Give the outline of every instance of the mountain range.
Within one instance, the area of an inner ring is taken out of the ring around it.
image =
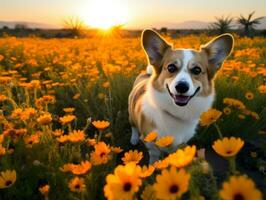
[[[191,20],[189,21],[184,21],[179,23],[165,22],[160,22],[153,24],[153,27],[156,28],[166,27],[170,29],[204,29],[208,28],[211,22],[200,21],[196,20]],[[0,28],[3,28],[1,27],[6,26],[10,28],[14,28],[16,24],[21,24],[25,25],[29,28],[49,29],[57,29],[62,28],[62,26],[45,23],[32,22],[26,21],[0,21]],[[261,20],[261,24],[257,25],[256,28],[257,29],[266,29],[266,17],[265,17]],[[238,25],[233,23],[232,28],[238,28]],[[145,27],[140,27],[143,28]]]

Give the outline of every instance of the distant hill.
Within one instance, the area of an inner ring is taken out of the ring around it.
[[[195,20],[190,20],[192,21],[186,21],[178,23],[165,22],[161,22],[157,23],[152,27],[160,28],[161,27],[166,27],[172,29],[205,29],[209,27],[209,26],[212,22],[199,21]],[[266,29],[266,17],[265,17],[261,20],[261,24],[257,25],[256,28],[257,29]],[[240,26],[237,24],[233,24],[233,29],[236,29]]]
[[[2,27],[6,26],[10,28],[14,28],[16,24],[21,24],[25,25],[29,28],[33,28],[46,29],[55,29],[62,28],[62,27],[54,25],[43,23],[34,22],[20,21],[0,21],[0,28],[2,28]]]
[[[152,27],[157,28],[166,27],[170,29],[207,29],[211,22],[201,21],[195,20],[191,20],[189,21],[184,21],[179,23],[167,22],[159,22],[152,25]],[[6,26],[10,28],[14,28],[16,24],[24,24],[28,27],[31,28],[50,29],[59,29],[63,27],[55,25],[50,24],[34,22],[18,21],[0,21],[0,28],[3,28],[1,27]],[[266,17],[265,17],[261,20],[261,24],[256,27],[256,29],[266,29]],[[233,25],[233,28],[237,29],[239,25]],[[141,26],[140,28],[147,28],[146,26],[144,27]]]

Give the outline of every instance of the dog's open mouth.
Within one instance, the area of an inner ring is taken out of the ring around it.
[[[180,95],[176,95],[170,92],[170,90],[168,84],[166,84],[167,89],[170,95],[173,99],[176,105],[180,106],[184,106],[188,104],[188,103],[197,93],[200,89],[200,87],[199,87],[195,90],[194,94],[190,96]]]

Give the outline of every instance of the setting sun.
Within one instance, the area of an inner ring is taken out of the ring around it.
[[[126,6],[121,5],[121,3],[119,4],[115,1],[110,1],[102,0],[98,1],[94,0],[96,1],[91,2],[88,5],[84,10],[81,15],[87,25],[91,27],[103,29],[108,29],[112,27],[112,26],[124,24],[128,22],[129,15]]]

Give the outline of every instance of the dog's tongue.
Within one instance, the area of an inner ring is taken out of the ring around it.
[[[189,96],[177,95],[175,95],[174,98],[176,104],[187,104],[190,98]]]

